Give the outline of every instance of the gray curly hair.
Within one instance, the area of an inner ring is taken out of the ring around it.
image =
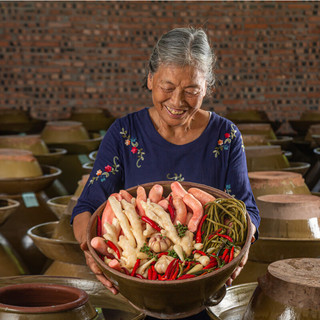
[[[207,35],[203,29],[197,29],[190,27],[186,28],[176,28],[162,35],[162,36],[154,47],[149,60],[147,74],[144,80],[143,87],[147,88],[147,77],[149,73],[153,74],[157,71],[160,65],[170,65],[170,64],[178,66],[193,66],[205,73],[207,85],[207,93],[210,93],[216,79],[213,71],[216,63],[216,57],[212,49],[211,49]]]

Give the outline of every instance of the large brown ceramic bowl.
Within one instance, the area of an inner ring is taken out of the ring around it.
[[[3,198],[0,198],[0,225],[2,225],[8,218],[12,213],[16,211],[20,204],[20,202],[16,200]]]
[[[289,167],[285,168],[283,168],[280,170],[287,171],[288,171],[302,174],[304,177],[310,168],[311,166],[311,164],[307,162],[296,162],[290,161],[289,163]]]
[[[54,212],[58,219],[60,219],[62,215],[66,212],[68,205],[72,197],[72,195],[68,195],[64,196],[60,196],[52,198],[47,201],[47,203],[51,210]]]
[[[251,241],[250,237],[251,231],[251,223],[248,223],[248,231],[245,244],[240,253],[235,259],[220,269],[202,276],[184,280],[164,281],[152,280],[144,280],[124,274],[111,268],[102,261],[91,245],[91,239],[96,236],[97,216],[101,216],[106,203],[103,203],[92,216],[89,223],[87,231],[87,243],[91,254],[103,272],[119,289],[121,294],[128,299],[131,304],[139,310],[148,315],[164,319],[176,319],[188,316],[199,312],[209,305],[213,305],[218,303],[224,295],[222,289],[225,283],[237,266],[245,253],[249,248]],[[197,187],[211,194],[216,197],[229,198],[232,196],[217,189],[200,184],[187,182],[180,182],[187,189],[190,187]],[[148,192],[155,183],[161,184],[164,188],[164,197],[170,193],[170,181],[161,181],[142,185]],[[136,197],[136,187],[127,190]],[[248,222],[250,219],[247,213]]]
[[[21,320],[25,319],[36,320],[91,320],[95,319],[97,315],[96,311],[92,306],[87,293],[80,289],[63,285],[36,283],[26,283],[22,284],[11,285],[0,288],[0,318],[4,320],[9,320],[14,319]]]

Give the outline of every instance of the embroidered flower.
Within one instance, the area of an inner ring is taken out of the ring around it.
[[[139,144],[136,137],[131,137],[129,133],[123,127],[120,133],[123,139],[124,138],[125,139],[124,142],[126,146],[130,146],[131,144],[131,150],[130,150],[132,154],[136,154],[137,156],[136,166],[139,168],[141,167],[141,161],[145,160],[144,159],[145,151],[144,153],[143,148],[138,148],[139,146]]]
[[[167,174],[167,179],[171,180],[180,181],[184,181],[184,178],[181,173],[179,175],[176,173],[173,174],[173,176],[170,176],[170,173]]]
[[[105,168],[106,173],[107,172],[110,172],[112,169],[113,168],[109,165],[108,164]]]
[[[134,154],[138,152],[138,148],[136,147],[132,147],[131,152]]]
[[[111,174],[115,175],[119,170],[120,165],[117,163],[119,159],[116,155],[113,159],[113,165],[108,165],[104,167],[105,172],[101,172],[103,171],[100,169],[96,171],[96,176],[93,176],[90,181],[89,186],[100,179],[100,182],[102,182],[106,180],[110,175]]]
[[[231,124],[231,129],[230,133],[228,132],[224,133],[225,140],[220,139],[217,141],[217,145],[213,151],[215,158],[217,158],[223,150],[228,150],[232,140],[233,139],[236,137],[237,130],[235,129],[235,125],[233,124]],[[242,148],[244,152],[244,147],[242,142]],[[242,140],[242,137],[241,138]]]

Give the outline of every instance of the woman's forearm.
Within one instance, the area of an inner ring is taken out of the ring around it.
[[[86,233],[88,224],[91,217],[91,213],[87,211],[86,211],[75,216],[73,222],[73,229],[74,235],[76,239],[80,244],[86,241]]]

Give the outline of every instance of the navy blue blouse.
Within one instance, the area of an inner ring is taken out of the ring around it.
[[[72,220],[77,214],[87,211],[92,213],[107,199],[109,195],[122,189],[126,189],[143,183],[166,180],[189,181],[204,184],[224,191],[243,201],[246,205],[250,217],[257,230],[260,223],[260,216],[253,196],[248,177],[245,153],[241,134],[238,128],[230,121],[212,112],[207,127],[198,139],[183,145],[175,145],[164,139],[156,130],[149,115],[148,107],[116,120],[108,130],[101,142],[93,168],[87,183],[73,211]]]

